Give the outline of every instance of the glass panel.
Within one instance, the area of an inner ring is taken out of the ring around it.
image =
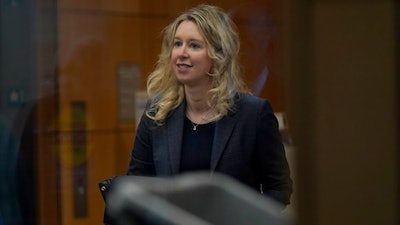
[[[0,179],[7,183],[0,186],[0,224],[60,225],[103,224],[104,203],[97,184],[104,179],[126,174],[137,125],[146,103],[146,79],[154,68],[161,50],[161,30],[182,11],[203,1],[167,0],[148,1],[142,0],[5,0],[1,2],[0,21],[0,95]],[[257,96],[269,99],[277,115],[284,115],[285,107],[283,100],[284,87],[278,64],[280,11],[279,1],[266,0],[251,1],[225,0],[221,1],[209,1],[229,12],[237,26],[241,40],[241,60],[245,82]],[[288,130],[280,130],[286,135]]]

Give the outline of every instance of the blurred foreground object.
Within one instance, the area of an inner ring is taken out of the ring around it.
[[[106,224],[109,222],[114,225],[132,225],[136,224],[161,225],[220,225],[224,224],[235,225],[288,225],[292,224],[292,217],[290,212],[281,212],[285,208],[277,202],[264,196],[224,175],[216,174],[211,176],[207,173],[190,173],[170,178],[157,178],[130,176],[120,176],[113,179],[112,187],[106,197],[106,211],[107,219]]]

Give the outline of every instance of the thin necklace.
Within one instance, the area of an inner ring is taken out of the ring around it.
[[[186,112],[186,115],[189,120],[191,123],[193,127],[192,128],[193,131],[196,131],[199,124],[200,123],[196,123],[192,122],[191,118],[190,120],[189,112],[189,108]],[[203,121],[207,121],[206,117],[211,113],[211,109],[212,108],[208,109],[206,113],[202,119]]]
[[[193,128],[193,131],[196,131],[199,124],[194,123],[191,121],[190,121],[193,126],[192,130]]]

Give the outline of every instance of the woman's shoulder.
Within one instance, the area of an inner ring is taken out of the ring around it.
[[[269,104],[269,102],[267,99],[263,98],[250,94],[241,94],[239,95],[238,96],[238,101],[237,101],[239,105],[249,106],[250,105],[257,106],[261,106],[265,104]]]
[[[242,113],[255,116],[267,113],[269,113],[273,112],[273,110],[271,105],[268,99],[256,96],[249,94],[243,94],[239,96],[238,97],[238,98],[235,109],[236,113]]]

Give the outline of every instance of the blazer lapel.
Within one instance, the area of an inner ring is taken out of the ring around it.
[[[230,138],[237,121],[237,117],[235,115],[237,114],[232,114],[223,118],[219,121],[216,122],[215,133],[212,150],[211,157],[211,171],[215,171],[215,170],[226,146]]]
[[[171,117],[168,122],[168,148],[170,163],[173,175],[179,172],[180,164],[180,160],[182,144],[183,137],[184,121],[184,119],[186,105],[184,101],[175,111],[171,116]]]

